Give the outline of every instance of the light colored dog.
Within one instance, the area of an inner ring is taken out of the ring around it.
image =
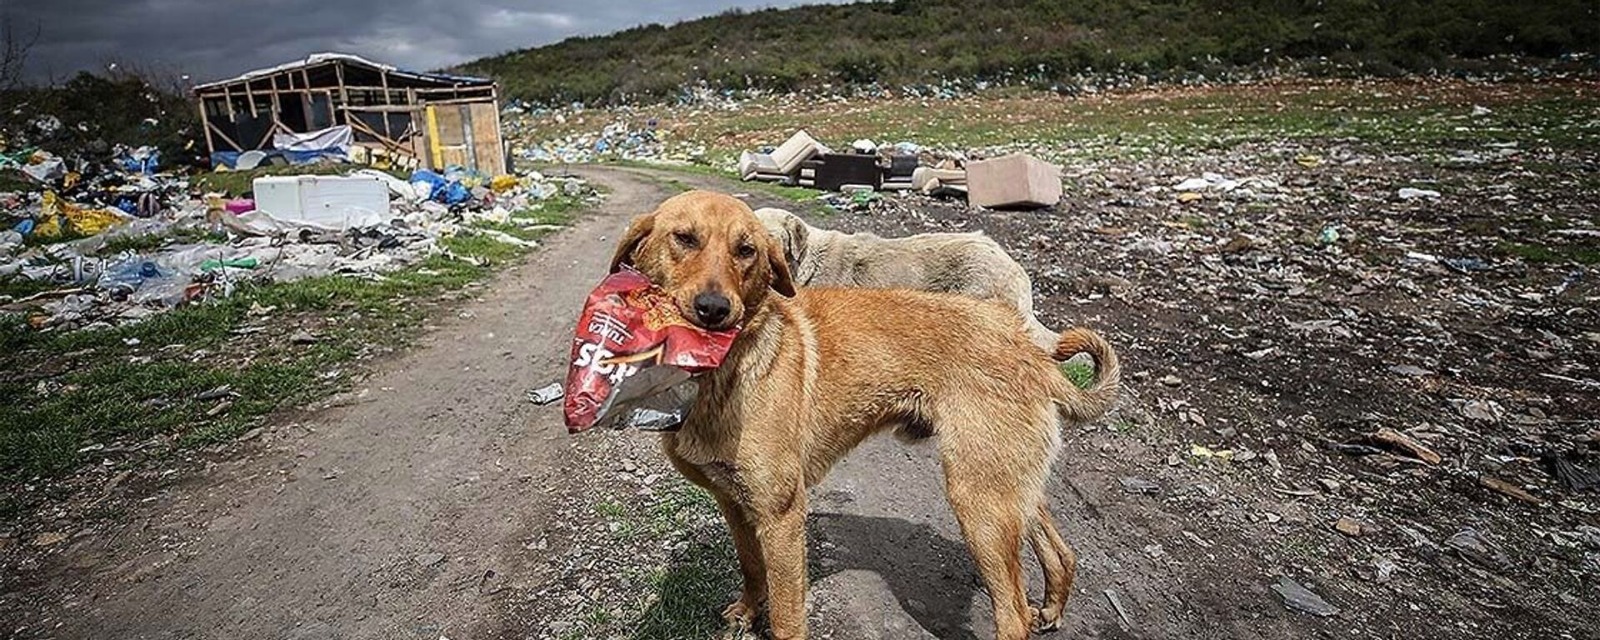
[[[1091,354],[1098,370],[1091,389],[1079,390],[1058,371],[1056,361],[1021,332],[1019,313],[1008,305],[949,294],[893,289],[796,287],[781,246],[743,202],[723,194],[695,190],[674,196],[632,222],[617,246],[611,269],[631,264],[664,289],[686,319],[706,329],[743,328],[720,367],[697,378],[698,395],[681,431],[663,435],[663,451],[680,473],[711,492],[730,528],[744,581],[740,597],[723,612],[730,622],[747,626],[765,602],[775,639],[805,638],[807,489],[819,482],[838,459],[872,434],[891,430],[905,441],[932,441],[940,452],[947,496],[992,599],[998,640],[1026,639],[1032,628],[1054,628],[1060,623],[1075,574],[1076,556],[1058,534],[1043,494],[1046,477],[1061,444],[1063,423],[1078,424],[1102,417],[1116,398],[1120,373],[1115,351],[1094,331],[1073,328],[1057,337],[1053,352]],[[1021,565],[1022,540],[1032,545],[1047,580],[1041,609],[1028,606]]]
[[[898,238],[885,238],[869,233],[849,234],[811,226],[793,213],[778,208],[762,208],[753,212],[782,245],[796,286],[842,286],[880,288],[903,288],[952,293],[1009,304],[1021,312],[1025,329],[1035,344],[1053,352],[1060,335],[1044,326],[1034,314],[1032,283],[1026,272],[995,241],[980,232],[962,233],[927,233]]]

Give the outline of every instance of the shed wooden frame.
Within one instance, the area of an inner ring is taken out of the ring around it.
[[[456,164],[494,176],[508,172],[507,155],[500,129],[498,86],[484,78],[407,71],[348,54],[323,53],[299,61],[246,73],[234,78],[198,85],[194,89],[208,153],[271,150],[274,133],[307,133],[335,126],[351,126],[356,161],[385,159],[399,166],[440,170]]]

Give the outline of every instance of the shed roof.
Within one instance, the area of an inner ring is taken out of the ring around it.
[[[193,87],[196,91],[243,83],[285,72],[327,64],[340,63],[369,67],[374,70],[386,72],[394,76],[425,82],[437,83],[443,86],[488,86],[493,84],[492,80],[478,77],[408,71],[351,54],[331,52],[310,54],[306,59],[286,63],[271,67],[250,71],[232,78],[200,84]]]

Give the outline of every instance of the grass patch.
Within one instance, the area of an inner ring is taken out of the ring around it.
[[[726,627],[719,613],[739,587],[737,561],[726,532],[696,531],[706,520],[718,520],[716,504],[707,492],[675,477],[662,482],[660,495],[645,503],[625,502],[609,499],[596,502],[593,509],[606,523],[610,538],[619,543],[633,543],[640,540],[653,547],[661,541],[689,536],[694,539],[659,562],[629,569],[621,579],[625,604],[595,603],[574,615],[571,628],[562,637],[571,639],[605,637],[644,640],[684,640],[714,637]]]
[[[1572,262],[1588,265],[1600,264],[1600,250],[1581,247],[1569,247],[1502,242],[1497,245],[1497,250],[1504,255],[1517,257],[1532,263],[1548,264]]]
[[[170,244],[186,244],[210,242],[223,243],[227,241],[226,234],[214,232],[192,227],[172,227],[163,233],[154,233],[132,236],[120,236],[108,240],[103,247],[96,252],[100,255],[113,255],[124,252],[143,253],[153,251]]]
[[[659,164],[632,160],[618,159],[607,162],[619,166],[718,178],[733,181],[740,181],[739,177],[731,172],[723,171],[711,166],[696,164]],[[755,192],[761,192],[780,198],[801,203],[815,203],[821,192],[808,188],[788,186],[756,181],[741,182],[742,188]],[[693,188],[679,181],[667,179],[664,183],[684,191]]]
[[[526,249],[466,234],[442,242],[454,256],[435,255],[414,266],[374,280],[329,275],[286,283],[241,287],[232,298],[174,309],[138,323],[99,330],[38,333],[18,314],[0,318],[0,394],[8,399],[0,408],[0,484],[14,485],[71,471],[95,454],[85,446],[135,442],[158,436],[171,438],[182,447],[225,441],[251,428],[276,409],[303,404],[344,389],[341,367],[358,358],[403,345],[421,330],[430,308],[418,302],[456,291],[491,274],[493,266],[518,258]],[[569,219],[580,201],[563,199],[549,202],[537,215],[539,220],[553,223]],[[308,345],[290,344],[284,336],[301,324],[313,326],[320,340]],[[253,317],[251,309],[275,308],[267,318]],[[529,240],[548,231],[521,230]],[[214,390],[228,388],[223,398]]]
[[[1093,384],[1095,377],[1095,372],[1092,364],[1079,361],[1067,361],[1058,365],[1061,374],[1076,386],[1082,389],[1087,389]]]
[[[58,284],[46,281],[36,281],[18,278],[0,283],[0,297],[9,297],[18,299],[58,288]]]
[[[696,544],[672,557],[669,567],[648,576],[647,581],[653,592],[654,603],[644,611],[634,624],[636,630],[628,637],[638,640],[684,640],[713,637],[727,626],[719,613],[739,587],[736,559],[730,544],[724,542],[717,544]]]

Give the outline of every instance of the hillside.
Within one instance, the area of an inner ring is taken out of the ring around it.
[[[1119,70],[1160,79],[1178,74],[1209,73],[1288,61],[1306,62],[1310,71],[1385,75],[1441,69],[1484,69],[1487,59],[1504,54],[1549,58],[1594,50],[1600,41],[1600,6],[1589,0],[1550,0],[1539,3],[1515,3],[1498,0],[1067,0],[1003,0],[981,3],[953,0],[900,0],[728,13],[669,26],[649,25],[604,36],[578,38],[470,62],[459,69],[498,78],[510,97],[549,104],[577,100],[592,104],[660,100],[702,80],[714,88],[794,90],[833,84],[935,85],[947,80],[985,80],[1053,88],[1085,72]]]

